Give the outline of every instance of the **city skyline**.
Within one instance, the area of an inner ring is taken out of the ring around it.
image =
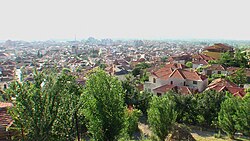
[[[250,32],[248,14],[250,11],[247,6],[248,0],[229,1],[223,0],[218,1],[214,0],[206,1],[193,0],[185,1],[177,0],[173,1],[167,0],[168,1],[158,0],[154,1],[130,0],[123,1],[111,0],[100,1],[96,0],[86,1],[75,0],[69,1],[61,1],[57,0],[51,1],[46,0],[40,1],[25,0],[21,1],[11,0],[1,2],[0,13],[2,20],[0,28],[0,40],[5,40],[9,39],[18,40],[38,40],[61,39],[74,39],[75,36],[80,39],[92,36],[97,38],[148,39],[171,39],[175,38],[182,39],[222,39],[245,40],[250,40]]]

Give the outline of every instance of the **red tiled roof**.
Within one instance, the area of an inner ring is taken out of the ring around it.
[[[166,85],[161,86],[152,90],[157,93],[165,93],[171,90],[172,90],[180,94],[185,94],[183,95],[191,94],[196,91],[192,89],[191,89],[186,86],[178,86],[170,85],[166,84]]]
[[[182,64],[178,63],[171,63],[167,64],[163,67],[166,68],[178,69],[182,69],[186,68],[186,66]]]
[[[187,95],[188,94],[192,94],[191,90],[192,92],[192,90],[186,86],[177,86],[177,89],[178,93]]]
[[[166,64],[163,68],[158,69],[158,70],[153,72],[152,74],[158,77],[159,78],[164,79],[164,80],[168,79],[170,74],[172,73],[174,69],[181,69],[186,68],[186,66],[178,63],[168,63],[170,64]]]
[[[11,125],[13,121],[11,117],[7,112],[7,108],[10,107],[12,107],[12,103],[10,103],[0,102],[0,126],[1,126],[5,127],[10,125],[10,123]]]
[[[191,55],[187,54],[183,54],[185,55],[172,56],[168,58],[168,61],[173,62],[171,61],[177,60],[175,61],[184,60],[191,60]]]
[[[186,79],[186,78],[180,70],[177,69],[175,70],[171,73],[169,77],[171,77],[181,79]]]
[[[225,71],[227,69],[225,67],[219,64],[213,64],[207,67],[208,70],[220,70]]]
[[[13,106],[13,104],[11,103],[4,102],[0,102],[0,108],[4,108]]]
[[[220,43],[216,44],[215,44],[211,46],[204,48],[204,50],[212,50],[217,52],[221,52],[232,51],[233,49],[233,48],[227,45]]]
[[[239,87],[235,84],[232,82],[231,82],[228,80],[220,78],[216,79],[209,84],[207,89],[205,90],[215,90],[219,92],[223,91],[227,91],[235,96],[245,97],[243,96],[247,93],[244,90],[244,88]]]
[[[244,88],[236,87],[226,87],[228,91],[234,95],[235,96],[237,96],[244,97],[246,93],[244,90]]]
[[[165,85],[161,86],[152,90],[155,92],[164,93],[168,91],[173,89],[175,86],[173,85]]]
[[[192,56],[194,57],[192,58],[199,60],[204,60],[208,61],[211,60],[215,60],[215,58],[208,56],[204,54],[197,54]]]
[[[220,78],[213,80],[208,86],[208,87],[212,87],[216,85],[217,86],[227,86],[232,87],[236,87],[238,86],[234,83],[228,80],[221,78]]]
[[[157,77],[165,80],[169,78],[169,76],[173,71],[173,69],[171,68],[164,68],[166,67],[162,68],[152,73],[153,75],[157,76]]]
[[[206,76],[198,74],[196,71],[185,70],[177,69],[173,71],[172,74],[171,73],[169,77],[172,77],[181,79],[185,79],[198,81],[199,80],[203,80],[207,79]]]

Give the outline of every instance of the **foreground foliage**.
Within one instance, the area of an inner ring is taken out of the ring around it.
[[[83,112],[88,122],[88,130],[91,134],[92,138],[99,141],[114,141],[119,139],[120,135],[122,135],[126,129],[125,127],[126,120],[124,100],[124,95],[125,95],[120,82],[115,78],[107,75],[104,71],[100,70],[96,70],[90,74],[86,83],[85,94],[82,98],[82,101],[86,107]]]
[[[15,120],[14,125],[15,129],[20,132],[23,140],[35,140],[39,141],[50,140],[75,140],[75,137],[80,134],[77,134],[78,129],[74,127],[78,125],[78,102],[81,92],[80,88],[77,85],[74,78],[72,76],[68,76],[64,74],[60,75],[41,73],[35,72],[34,77],[34,83],[27,82],[21,83],[16,82],[12,84],[10,88],[5,92],[9,95],[15,95],[16,97],[15,105],[10,111],[11,116]]]
[[[174,101],[173,101],[171,96],[167,95],[160,97],[154,96],[151,101],[149,110],[148,111],[148,121],[153,133],[157,135],[161,141],[164,141],[167,136],[171,130],[176,120],[177,114],[174,107],[175,105]]]

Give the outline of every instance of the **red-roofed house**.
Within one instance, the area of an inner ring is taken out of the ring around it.
[[[192,89],[186,86],[176,86],[167,84],[162,86],[161,86],[154,89],[153,88],[153,92],[157,94],[159,96],[160,96],[167,92],[171,90],[177,93],[184,94],[182,95],[192,94],[197,92],[197,90]]]
[[[227,72],[226,67],[223,66],[219,64],[213,64],[209,66],[205,68],[204,67],[203,73],[206,75],[218,74],[222,74],[227,75]]]
[[[207,86],[209,87],[205,90],[214,90],[219,92],[223,91],[227,91],[235,96],[245,97],[243,96],[247,93],[244,90],[244,88],[238,87],[235,83],[231,82],[228,80],[221,78],[219,78],[214,80]]]
[[[180,89],[181,91],[185,91],[185,93],[196,91],[201,92],[206,89],[206,88],[208,84],[208,80],[206,76],[199,74],[198,73],[194,71],[181,69],[177,68],[173,68],[165,66],[165,67],[162,68],[156,71],[151,73],[151,75],[149,77],[149,81],[144,83],[144,90],[156,93],[156,94],[159,93],[163,94],[164,93],[168,90],[173,90],[174,87],[176,88],[174,89]],[[178,86],[179,87],[176,87],[174,86]]]
[[[192,65],[193,63],[192,68],[195,69],[199,67],[208,65],[208,61],[213,60],[215,59],[211,57],[204,54],[197,54],[192,56],[193,60],[192,58]]]
[[[5,140],[10,140],[10,138],[12,134],[9,130],[9,128],[13,123],[13,121],[11,117],[8,113],[8,111],[7,113],[8,108],[12,107],[12,103],[10,103],[0,102],[0,140],[3,141],[1,140],[7,141]]]
[[[168,60],[169,62],[174,63],[187,64],[185,63],[192,60],[192,56],[187,54],[186,55],[174,56],[169,57]]]
[[[221,55],[221,53],[229,52],[233,52],[234,51],[233,47],[229,46],[225,44],[219,43],[213,45],[212,46],[206,47],[204,49],[203,54],[207,54],[205,55],[212,57],[216,59],[219,59]]]

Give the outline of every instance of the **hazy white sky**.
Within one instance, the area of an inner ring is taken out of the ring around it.
[[[166,38],[199,38],[242,39],[250,40],[250,15],[249,0],[0,0],[0,40],[12,39],[31,40],[64,39],[74,39],[75,34],[79,40],[91,36],[99,38],[145,38],[149,39]]]

